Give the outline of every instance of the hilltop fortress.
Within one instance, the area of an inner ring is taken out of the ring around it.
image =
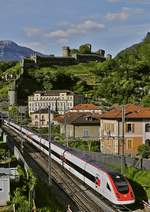
[[[62,56],[56,56],[52,55],[48,56],[40,56],[36,54],[32,55],[31,57],[25,58],[21,61],[21,66],[26,69],[27,68],[38,67],[36,68],[44,67],[48,67],[54,65],[74,65],[80,63],[86,63],[92,61],[100,61],[102,62],[106,60],[106,59],[110,59],[113,57],[109,54],[107,54],[105,58],[105,52],[103,49],[99,49],[96,53],[92,53],[91,48],[92,48],[91,44],[85,44],[84,46],[88,47],[89,49],[89,53],[84,54],[78,53],[72,53],[72,51],[69,46],[62,47]]]

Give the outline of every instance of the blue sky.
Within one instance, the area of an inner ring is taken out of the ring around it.
[[[77,48],[84,43],[91,43],[93,52],[99,49],[105,49],[106,53],[110,53],[114,56],[121,50],[133,44],[141,41],[150,29],[150,17],[149,13],[150,9],[150,0],[74,0],[0,0],[0,40],[12,40],[20,44],[34,49],[35,50],[48,54],[52,54],[61,55],[61,47],[66,45],[72,48]]]

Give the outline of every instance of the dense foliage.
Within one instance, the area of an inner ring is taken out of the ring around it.
[[[113,60],[109,60],[102,63],[97,64],[97,68],[93,71],[98,77],[98,85],[95,86],[96,90],[96,96],[100,96],[105,98],[111,103],[137,103],[141,103],[147,106],[150,105],[150,61],[149,62],[150,54],[150,44],[149,33],[144,40],[144,41],[129,48],[119,53]]]
[[[84,94],[88,99],[88,100],[93,102],[98,103],[102,102],[102,104],[110,105],[114,103],[124,104],[129,103],[141,103],[146,106],[150,106],[150,60],[149,62],[150,54],[150,35],[149,32],[142,42],[120,52],[115,58],[111,60],[107,60],[103,63],[99,62],[92,62],[74,65],[66,66],[55,66],[31,69],[25,70],[23,75],[17,83],[18,87],[18,95],[19,103],[23,104],[27,103],[27,96],[32,94],[36,90],[64,89],[68,89],[80,94]],[[5,73],[17,73],[21,70],[18,63],[14,67],[11,62],[10,65],[1,63],[0,68],[2,71],[0,74],[1,75]],[[8,82],[2,82],[0,86],[0,95],[6,97],[11,80]],[[90,48],[86,45],[81,45],[78,51],[76,48],[72,51],[79,52],[83,51],[85,54]]]
[[[148,158],[150,155],[150,146],[147,144],[143,144],[138,147],[138,151],[139,155],[143,158]]]
[[[142,200],[146,200],[150,198],[150,171],[148,170],[144,170],[138,169],[131,167],[130,167],[126,169],[125,173],[127,177],[131,180],[132,187],[136,196],[137,199]]]

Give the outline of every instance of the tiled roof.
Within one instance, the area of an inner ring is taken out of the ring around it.
[[[125,107],[125,117],[128,118],[139,119],[146,118],[150,118],[150,107],[145,107],[138,105],[131,104],[127,104]],[[117,106],[116,108],[116,105],[113,109],[113,106],[111,110],[106,112],[101,115],[101,118],[104,119],[121,119],[122,117],[122,110],[121,106]]]
[[[100,115],[96,114],[93,114],[89,112],[88,113],[82,112],[69,112],[64,115],[66,116],[58,116],[54,118],[54,121],[59,121],[57,122],[64,123],[66,118],[66,123],[69,124],[90,124],[88,123],[95,124],[99,124],[100,122]]]
[[[75,106],[70,110],[99,110],[101,109],[97,106],[93,104],[79,104]]]
[[[53,118],[55,119],[52,120],[59,122],[59,123],[63,123],[64,121],[64,116],[63,115],[59,115]]]

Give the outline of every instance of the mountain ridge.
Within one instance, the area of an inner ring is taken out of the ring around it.
[[[32,49],[27,47],[21,46],[14,42],[15,41],[7,40],[0,40],[0,61],[20,61],[22,58],[27,57],[35,53],[39,55],[43,55],[43,54]]]

